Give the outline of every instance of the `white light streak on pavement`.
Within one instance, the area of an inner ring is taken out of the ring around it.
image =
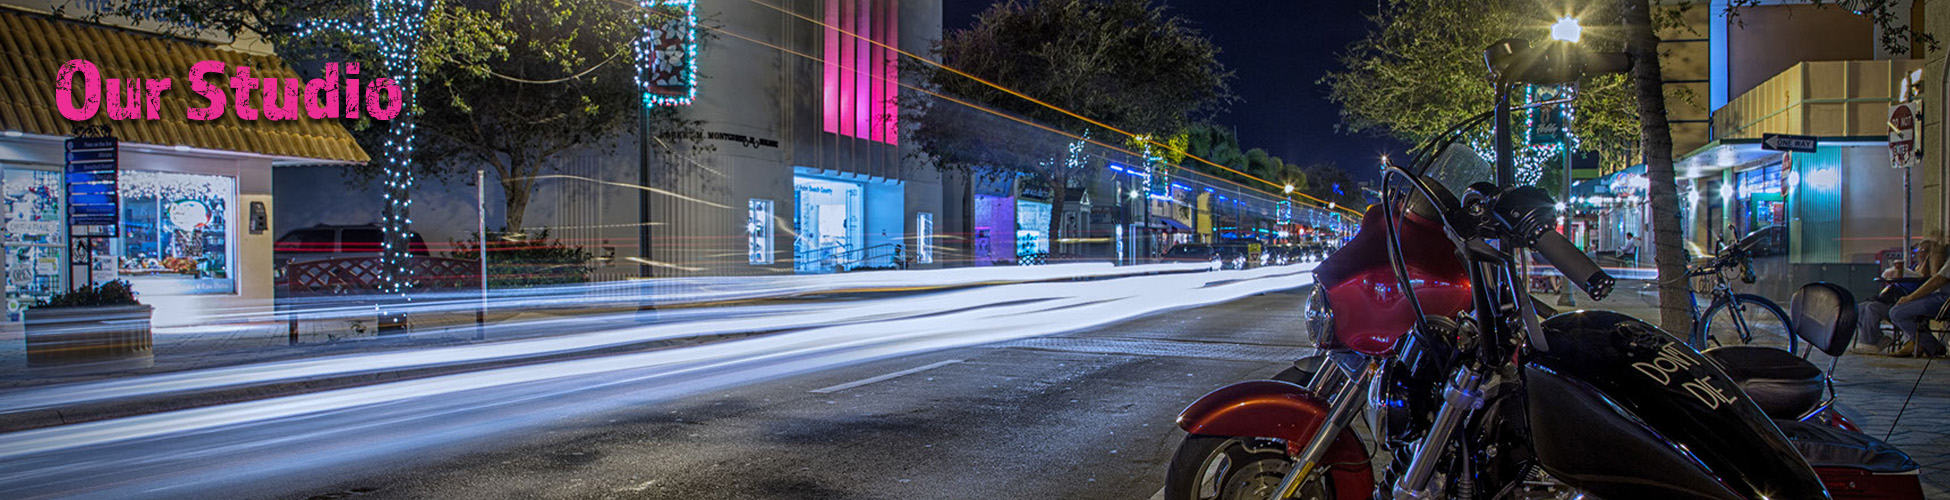
[[[821,321],[854,321],[745,339],[663,350],[542,363],[33,430],[0,435],[0,491],[76,493],[109,497],[160,487],[194,489],[361,465],[384,456],[407,456],[427,448],[480,439],[567,418],[660,401],[704,391],[892,357],[1039,336],[1106,324],[1148,314],[1215,303],[1310,284],[1310,266],[1288,266],[1239,271],[1149,276],[1103,281],[1007,285],[945,293],[845,303],[834,310],[679,327],[732,331],[811,325]],[[458,359],[503,346],[486,345],[378,355],[285,367],[284,376],[357,364],[368,370],[394,363],[419,363]],[[616,336],[642,339],[658,326],[578,336],[578,342],[605,342]],[[629,397],[563,399],[585,391],[631,389]],[[864,311],[894,312],[872,321],[859,318]],[[252,376],[244,371],[223,373],[222,381]],[[211,383],[180,378],[175,384]]]

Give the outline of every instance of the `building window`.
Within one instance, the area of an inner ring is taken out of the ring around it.
[[[915,249],[914,254],[916,262],[922,264],[933,264],[933,255],[934,217],[932,213],[921,212],[917,214]]]
[[[773,264],[775,260],[774,253],[774,201],[763,199],[750,199],[748,203],[748,215],[746,228],[748,239],[748,260],[750,264],[757,265]]]
[[[120,274],[142,288],[167,294],[234,293],[235,289],[229,208],[235,205],[236,179],[228,177],[124,170],[120,175],[121,217],[121,236],[118,241]]]

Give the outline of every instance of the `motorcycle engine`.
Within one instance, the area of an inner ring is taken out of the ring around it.
[[[1441,392],[1443,384],[1460,359],[1460,354],[1451,341],[1459,327],[1454,320],[1431,316],[1427,321],[1430,332],[1411,331],[1397,347],[1397,354],[1386,362],[1369,387],[1369,424],[1375,435],[1384,438],[1393,445],[1404,445],[1419,439],[1428,431],[1442,403]]]

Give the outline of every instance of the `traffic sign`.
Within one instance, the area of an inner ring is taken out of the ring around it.
[[[1812,153],[1817,151],[1817,138],[1812,136],[1777,134],[1764,134],[1761,144],[1764,150],[1791,152]]]
[[[118,166],[117,140],[112,137],[86,137],[71,139],[65,142],[66,152],[65,192],[68,205],[67,218],[70,238],[119,237],[119,221]]]
[[[1921,155],[1916,139],[1920,125],[1920,102],[1909,102],[1891,106],[1888,119],[1889,131],[1889,149],[1892,168],[1910,168],[1916,164]]]

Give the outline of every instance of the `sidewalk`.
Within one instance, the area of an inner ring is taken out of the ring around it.
[[[1950,360],[1929,360],[1849,353],[1843,355],[1833,375],[1838,405],[1858,416],[1857,424],[1866,432],[1878,438],[1888,437],[1888,441],[1911,455],[1923,467],[1922,476],[1926,498],[1950,498]],[[1577,307],[1560,309],[1606,309],[1628,314],[1658,324],[1657,291],[1644,281],[1621,281],[1607,300],[1596,302],[1580,295]],[[1809,356],[1815,364],[1826,367],[1832,358],[1818,352]],[[1536,296],[1546,304],[1557,304],[1557,294]],[[1893,421],[1906,400],[1908,405],[1899,422]],[[1934,361],[1946,361],[1940,366]],[[1911,399],[1912,386],[1916,391]]]

